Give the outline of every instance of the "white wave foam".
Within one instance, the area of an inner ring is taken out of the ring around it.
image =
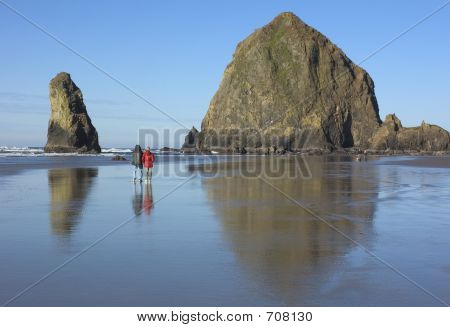
[[[41,153],[43,152],[43,148],[31,147],[15,147],[17,146],[10,147],[4,146],[0,146],[0,153],[4,152],[11,153],[16,153],[14,152],[21,153]]]
[[[17,157],[30,156],[34,157],[39,156],[45,156],[50,157],[55,156],[105,156],[109,157],[119,153],[119,154],[123,154],[132,153],[131,149],[117,148],[109,148],[102,150],[102,153],[96,154],[90,154],[68,153],[45,153],[43,147],[22,147],[10,146],[12,147],[4,146],[0,146],[0,157]]]
[[[102,149],[102,153],[131,153],[134,152],[130,149],[124,148],[109,148],[107,149]]]
[[[112,157],[116,155],[113,153],[91,154],[66,153],[45,153],[43,152],[39,153],[35,153],[13,152],[0,152],[0,157],[58,157],[71,156],[92,157],[100,156],[101,157]]]

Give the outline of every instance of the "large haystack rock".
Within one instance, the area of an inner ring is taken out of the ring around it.
[[[366,71],[356,65],[335,45],[322,34],[304,23],[292,13],[282,13],[267,25],[257,30],[238,45],[232,61],[226,68],[220,87],[212,99],[207,113],[203,120],[198,144],[199,148],[206,150],[211,149],[230,151],[243,148],[252,149],[275,147],[293,150],[304,148],[334,148],[358,146],[367,147],[370,143],[371,137],[381,124],[377,102],[374,91],[374,83]]]
[[[51,114],[48,127],[48,132],[47,143],[45,147],[45,152],[66,152],[89,153],[97,153],[101,151],[98,140],[97,131],[93,125],[84,105],[81,91],[72,80],[68,73],[62,72],[52,79],[49,86],[49,93],[51,108]]]

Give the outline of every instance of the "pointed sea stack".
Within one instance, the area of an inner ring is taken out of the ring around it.
[[[294,150],[309,148],[329,149],[355,146],[366,147],[370,144],[370,139],[381,123],[378,106],[374,91],[374,84],[367,72],[355,64],[335,45],[322,34],[304,23],[292,13],[287,12],[279,15],[267,25],[257,30],[238,45],[231,62],[227,67],[218,90],[212,99],[207,113],[202,122],[201,134],[199,138],[199,147],[206,149],[219,148],[226,151],[245,148],[249,150],[273,146],[279,149]],[[265,142],[255,139],[255,133],[263,137]]]
[[[73,81],[68,73],[62,72],[51,80],[49,87],[49,94],[51,109],[51,114],[48,127],[47,143],[44,149],[45,152],[78,153],[98,153],[102,151],[99,145],[97,131],[93,125],[84,105],[82,93]]]

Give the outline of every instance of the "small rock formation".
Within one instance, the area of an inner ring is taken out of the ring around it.
[[[185,141],[182,147],[182,152],[187,153],[197,152],[198,150],[198,141],[199,131],[193,126],[185,138]]]
[[[380,128],[376,131],[372,139],[371,143],[371,147],[378,150],[393,149],[397,147],[396,140],[396,134],[402,126],[400,121],[394,114],[390,114],[386,116],[386,117],[384,122]]]
[[[248,151],[269,153],[274,146],[280,151],[310,148],[326,149],[357,146],[366,148],[370,143],[370,139],[381,123],[378,106],[374,91],[374,84],[367,72],[355,64],[335,45],[322,34],[304,23],[292,13],[282,13],[267,25],[259,29],[238,44],[231,63],[227,67],[218,90],[212,99],[207,113],[203,120],[197,146],[203,149],[231,151],[244,148]]]
[[[180,150],[176,148],[173,148],[165,146],[165,147],[159,149],[160,152],[180,152]]]
[[[431,125],[424,122],[419,127],[405,128],[402,125],[399,119],[393,114],[386,115],[386,117],[381,127],[377,130],[372,139],[372,148],[378,150],[390,150],[413,151],[445,151],[449,150],[450,137],[448,132],[440,127],[435,125]]]
[[[112,157],[112,160],[115,161],[126,161],[128,160],[124,157],[119,155],[114,155],[116,156]]]
[[[51,114],[48,127],[47,143],[44,149],[45,152],[66,152],[89,153],[100,153],[101,149],[98,142],[98,134],[90,119],[83,101],[83,97],[80,90],[72,80],[68,73],[62,72],[52,79],[49,85],[49,93],[51,108]]]

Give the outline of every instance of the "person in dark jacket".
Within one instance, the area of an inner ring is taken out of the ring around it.
[[[154,159],[154,154],[150,152],[150,148],[148,146],[142,156],[142,160],[144,168],[146,180],[147,182],[151,181],[152,177],[152,171]]]
[[[141,148],[140,145],[136,145],[132,155],[132,159],[131,162],[134,166],[134,170],[133,181],[136,182],[137,178],[137,171],[139,168],[140,174],[140,176],[139,181],[142,182],[143,174],[143,168],[142,157],[143,153]]]

